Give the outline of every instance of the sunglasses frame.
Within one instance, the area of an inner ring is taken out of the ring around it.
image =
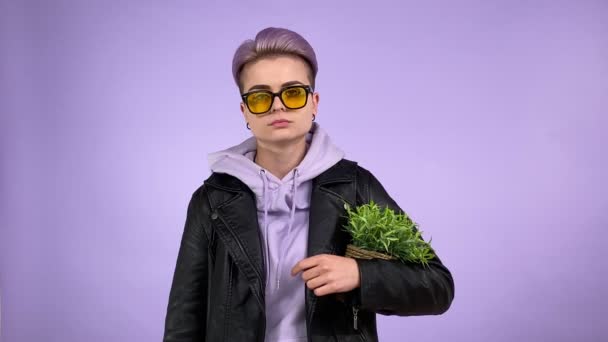
[[[272,105],[274,102],[275,97],[279,97],[280,101],[286,108],[291,109],[298,109],[302,108],[306,106],[308,101],[308,95],[314,92],[310,85],[291,85],[281,89],[276,93],[269,90],[253,90],[246,93],[241,94],[241,97],[251,114],[258,115],[266,113],[272,109]],[[306,93],[306,97],[305,101],[303,105],[299,107],[290,107],[286,105],[281,95],[285,91],[293,88],[304,88]],[[270,106],[268,110],[259,113],[253,112],[249,106],[249,101],[248,103],[247,97],[254,93],[265,93],[271,96]]]

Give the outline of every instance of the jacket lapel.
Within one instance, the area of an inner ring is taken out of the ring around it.
[[[346,214],[344,207],[345,202],[352,206],[355,202],[356,190],[356,184],[355,169],[351,161],[343,160],[321,174],[313,180],[313,188],[311,196],[310,212],[309,217],[309,231],[307,252],[309,256],[326,253],[331,253],[335,252],[335,243],[337,235],[341,233],[341,226],[342,216]]]
[[[217,234],[228,250],[234,261],[246,277],[263,310],[264,310],[265,274],[256,205],[253,192],[243,183],[235,177],[225,174],[215,174],[205,182],[214,189],[208,192],[211,208],[211,217],[216,229]]]

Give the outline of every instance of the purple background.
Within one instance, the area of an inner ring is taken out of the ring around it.
[[[251,134],[245,128],[230,70],[231,56],[240,42],[267,26],[286,26],[303,34],[316,49],[321,67],[317,83],[321,98],[318,120],[347,155],[374,173],[402,207],[415,218],[455,277],[456,295],[452,308],[441,317],[379,317],[380,341],[607,341],[608,167],[608,2],[602,1],[366,1],[355,5],[352,1],[147,1],[0,1],[0,220],[1,341],[160,341],[171,279],[190,195],[209,174],[205,154],[237,143]]]

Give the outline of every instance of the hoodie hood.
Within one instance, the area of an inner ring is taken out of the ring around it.
[[[257,146],[254,135],[235,146],[208,154],[208,160],[211,171],[221,173],[226,173],[234,176],[244,182],[261,200],[264,196],[264,184],[266,180],[271,190],[294,181],[294,177],[297,177],[297,183],[305,182],[314,178],[334,165],[344,157],[344,152],[332,143],[330,138],[317,122],[313,122],[313,126],[306,136],[307,153],[299,165],[281,179],[272,174],[254,162]],[[263,208],[265,203],[258,203],[258,209]],[[266,177],[260,175],[265,173]]]

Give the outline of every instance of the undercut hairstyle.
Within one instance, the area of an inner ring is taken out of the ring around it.
[[[249,39],[243,42],[237,49],[234,55],[232,63],[232,71],[234,79],[241,93],[243,92],[243,86],[240,79],[241,73],[245,65],[264,57],[293,56],[301,58],[309,67],[309,73],[310,85],[314,90],[315,84],[315,79],[318,71],[318,67],[315,53],[311,45],[300,35],[293,31],[283,28],[268,27],[257,33],[255,39]]]

